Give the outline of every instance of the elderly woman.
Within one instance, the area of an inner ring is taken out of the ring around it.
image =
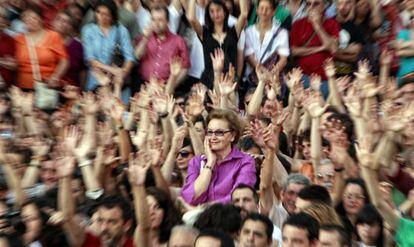
[[[215,202],[228,203],[231,199],[231,193],[239,184],[243,183],[253,187],[256,181],[256,171],[254,161],[252,157],[238,150],[235,146],[241,134],[242,128],[236,113],[226,110],[214,110],[209,115],[207,119],[207,126],[206,137],[204,143],[206,156],[196,156],[189,162],[187,179],[182,191],[182,196],[186,202],[195,205],[210,202]]]
[[[29,6],[22,14],[22,19],[26,26],[27,30],[27,34],[23,34],[16,37],[16,58],[18,66],[17,79],[17,86],[23,89],[29,90],[33,90],[34,86],[34,79],[39,79],[47,83],[48,86],[54,88],[58,88],[63,86],[61,80],[66,71],[68,66],[68,62],[66,50],[64,46],[64,42],[58,33],[46,29],[43,24],[43,13],[37,6]],[[34,46],[34,54],[30,55],[29,46]],[[36,74],[32,74],[34,70]],[[39,76],[42,78],[34,78]],[[41,75],[36,75],[38,73]]]

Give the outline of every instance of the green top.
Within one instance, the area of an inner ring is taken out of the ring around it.
[[[413,247],[414,245],[414,221],[409,220],[404,218],[400,218],[395,239],[396,242],[398,247]]]
[[[280,5],[278,5],[274,15],[274,19],[280,24],[282,24],[290,14],[289,10],[286,8]],[[248,26],[253,25],[256,23],[257,19],[257,15],[256,11],[257,7],[257,3],[255,3],[253,7],[253,11],[248,21]]]

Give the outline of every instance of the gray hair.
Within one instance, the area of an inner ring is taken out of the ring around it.
[[[180,225],[177,225],[172,228],[170,236],[171,236],[176,233],[181,232],[185,232],[194,236],[194,241],[197,236],[198,236],[199,232],[200,231],[196,228],[189,225],[185,225],[184,224]]]
[[[310,180],[306,177],[303,175],[299,173],[293,173],[288,176],[283,184],[283,190],[284,190],[291,184],[299,184],[307,186],[310,185]]]

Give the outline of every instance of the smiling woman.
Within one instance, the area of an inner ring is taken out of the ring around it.
[[[210,113],[207,119],[207,125],[206,136],[204,144],[205,145],[206,155],[194,157],[189,163],[186,183],[183,187],[182,191],[182,195],[185,200],[192,205],[196,205],[209,202],[219,202],[226,203],[230,202],[231,192],[241,183],[247,184],[253,186],[256,180],[256,171],[253,158],[237,149],[234,145],[238,140],[241,134],[242,128],[236,113],[226,110],[215,110]]]

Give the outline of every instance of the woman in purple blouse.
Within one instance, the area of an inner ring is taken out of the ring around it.
[[[256,171],[253,158],[246,154],[238,150],[235,146],[243,130],[237,114],[228,110],[215,110],[209,113],[207,120],[207,126],[206,137],[204,143],[206,155],[194,157],[189,163],[186,182],[182,189],[182,196],[186,202],[192,205],[196,205],[211,202],[229,203],[231,199],[231,194],[235,187],[242,183],[247,185],[254,186],[256,179]]]

